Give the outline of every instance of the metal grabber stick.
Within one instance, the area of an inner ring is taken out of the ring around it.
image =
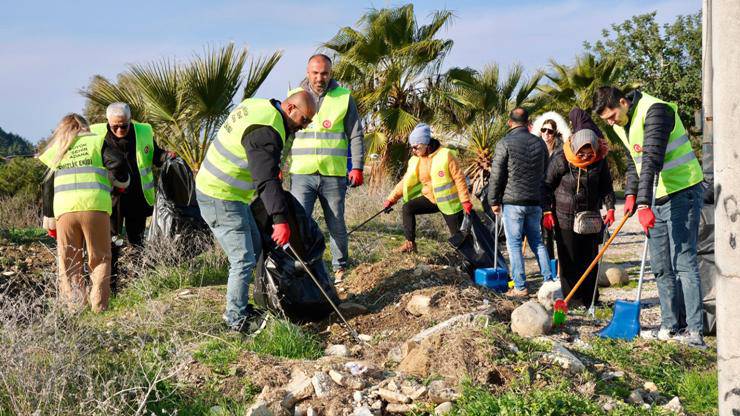
[[[349,324],[330,297],[325,291],[318,280],[311,271],[304,261],[290,245],[291,244],[285,244],[282,248],[287,251],[288,251],[299,261],[301,265],[316,285],[320,291],[330,304],[341,320],[347,328],[354,339],[359,343],[363,343],[355,329]]]

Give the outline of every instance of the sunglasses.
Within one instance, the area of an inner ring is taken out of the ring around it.
[[[595,155],[595,153],[593,152],[589,152],[585,153],[581,152],[577,152],[579,153],[576,153],[576,156],[582,159],[590,158],[591,157]]]
[[[114,125],[110,125],[111,132],[112,131],[120,130],[124,131],[128,130],[130,126],[130,123],[125,123],[127,124]]]
[[[418,150],[422,148],[422,146],[427,146],[423,144],[418,144],[416,145],[411,146],[411,149],[414,150]]]
[[[554,134],[555,132],[555,130],[543,127],[540,131],[542,132],[540,133],[545,133]]]

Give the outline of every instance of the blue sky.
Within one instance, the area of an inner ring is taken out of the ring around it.
[[[214,0],[207,2],[184,0],[176,2],[131,0],[122,2],[80,1],[75,2],[3,0],[0,30],[0,127],[35,141],[48,135],[63,114],[82,111],[84,100],[78,93],[96,73],[113,79],[131,63],[144,63],[164,57],[186,59],[209,45],[221,45],[230,41],[247,46],[252,54],[263,55],[282,48],[284,56],[257,95],[263,97],[282,97],[290,84],[297,84],[305,74],[305,59],[343,26],[353,26],[366,10],[403,4],[395,1],[236,1]],[[486,63],[497,62],[505,69],[517,62],[523,64],[528,74],[546,66],[550,58],[569,63],[582,49],[583,40],[599,40],[602,30],[633,15],[657,10],[659,22],[672,22],[677,15],[693,13],[701,8],[701,0],[627,0],[487,1],[478,0],[448,1],[414,1],[418,19],[424,24],[432,11],[445,8],[453,11],[456,17],[442,35],[456,42],[444,66],[469,66],[481,69]]]

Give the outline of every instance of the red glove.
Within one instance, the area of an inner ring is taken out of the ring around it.
[[[363,183],[363,171],[360,169],[353,169],[349,172],[348,176],[349,182],[350,180],[350,185],[353,187],[361,186]]]
[[[282,170],[279,170],[278,175],[278,179],[281,183],[283,180],[283,175]]]
[[[544,227],[548,230],[552,230],[554,228],[555,222],[554,218],[551,212],[550,213],[549,211],[544,213],[544,215],[542,223]]]
[[[47,230],[47,232],[48,236],[54,239],[58,238],[57,237],[57,230],[55,229],[49,229],[51,230]]]
[[[168,159],[174,159],[178,157],[177,153],[172,151],[166,151],[166,155]]]
[[[634,195],[627,195],[625,199],[624,210],[624,215],[630,216],[634,213],[636,200],[636,196]]]
[[[604,222],[607,228],[611,226],[615,221],[615,210],[610,208],[604,218]]]
[[[646,206],[647,207],[638,208],[638,219],[644,231],[647,236],[649,233],[649,229],[653,228],[655,224],[655,217],[653,212],[651,208]]]
[[[466,202],[462,202],[463,212],[464,210],[465,214],[470,214],[473,208],[473,206],[471,202],[469,201],[464,201]]]
[[[290,229],[288,223],[281,223],[279,224],[274,224],[273,227],[272,239],[276,242],[277,245],[282,246],[288,243],[290,236]]]

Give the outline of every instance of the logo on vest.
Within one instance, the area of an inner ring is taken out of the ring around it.
[[[642,146],[641,146],[638,144],[634,144],[633,146],[633,150],[638,153],[642,152],[643,150]]]
[[[331,128],[332,124],[333,123],[329,120],[324,120],[322,124],[323,128],[327,129]]]
[[[445,172],[440,170],[438,173],[439,178],[440,177],[444,177],[445,176]]]
[[[150,148],[147,144],[147,146],[145,146],[144,151],[145,154],[148,154],[150,150]]]

